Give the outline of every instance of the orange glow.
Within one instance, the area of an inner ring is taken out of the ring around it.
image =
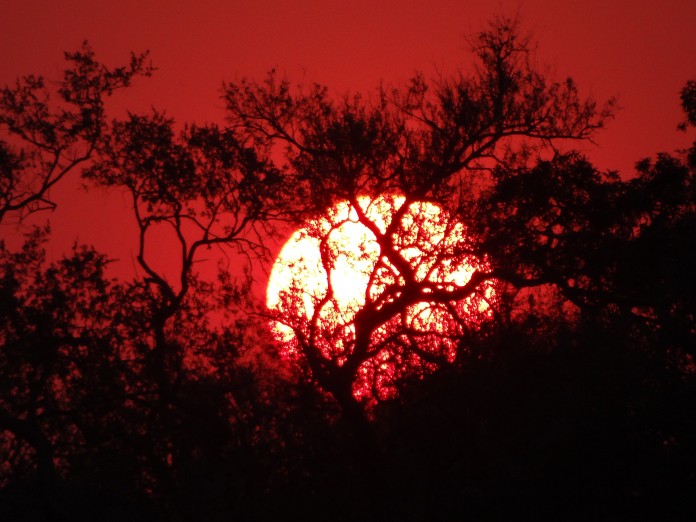
[[[319,349],[321,356],[340,366],[352,356],[356,334],[355,316],[362,309],[377,311],[398,297],[405,287],[405,278],[383,252],[374,231],[385,236],[388,228],[396,254],[411,267],[415,281],[432,283],[440,289],[454,289],[466,284],[474,270],[483,264],[465,251],[466,235],[463,225],[452,221],[440,207],[430,202],[411,203],[400,216],[400,222],[392,226],[392,219],[405,203],[405,197],[392,196],[373,199],[366,197],[357,198],[362,221],[356,208],[346,201],[336,204],[322,217],[297,230],[286,242],[273,265],[267,288],[267,306],[275,320],[272,327],[283,356],[295,357],[305,349]],[[427,302],[427,292],[423,292],[423,300],[410,305],[371,332],[371,356],[360,366],[354,387],[356,397],[367,401],[374,395],[384,399],[395,394],[394,381],[409,371],[422,371],[432,366],[415,353],[420,350],[443,361],[453,361],[457,352],[457,338],[491,314],[490,305],[494,292],[491,283],[479,287],[479,292],[461,301],[450,303]],[[419,350],[408,349],[416,342]]]

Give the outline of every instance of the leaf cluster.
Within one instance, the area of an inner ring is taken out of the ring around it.
[[[0,193],[0,222],[8,215],[16,216],[19,220],[36,211],[56,208],[49,195],[50,189],[67,174],[91,158],[106,126],[105,100],[116,91],[130,86],[135,77],[152,75],[153,69],[148,60],[148,53],[132,54],[128,65],[110,68],[97,61],[94,51],[85,41],[79,51],[64,54],[69,66],[64,70],[61,82],[55,87],[42,76],[30,75],[21,78],[12,86],[4,86],[0,91]]]

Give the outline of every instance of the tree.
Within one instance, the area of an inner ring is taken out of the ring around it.
[[[123,363],[119,343],[122,339],[110,327],[111,310],[118,298],[118,291],[103,277],[107,259],[90,248],[76,248],[73,253],[44,269],[45,253],[42,248],[47,236],[47,231],[37,230],[31,234],[19,252],[10,253],[2,242],[0,248],[2,311],[2,346],[0,361],[3,384],[0,393],[0,410],[3,452],[6,456],[2,477],[3,486],[31,483],[31,478],[35,473],[40,500],[48,512],[53,512],[56,482],[62,467],[86,454],[80,447],[91,445],[116,408],[122,388],[118,385]],[[101,398],[90,405],[90,394]]]
[[[2,471],[2,485],[10,489],[35,484],[46,516],[66,515],[59,498],[69,497],[72,488],[88,488],[108,505],[119,490],[129,504],[148,506],[143,493],[148,490],[162,508],[191,515],[207,508],[201,473],[222,458],[229,467],[216,470],[206,481],[245,482],[254,451],[249,444],[271,444],[272,434],[258,436],[244,427],[248,423],[264,424],[255,411],[266,407],[259,380],[251,371],[254,365],[242,343],[264,342],[244,332],[254,320],[238,314],[248,292],[247,268],[222,265],[214,294],[211,282],[203,281],[195,269],[202,251],[221,246],[236,246],[239,254],[251,260],[265,254],[259,238],[268,233],[278,207],[271,206],[280,189],[271,169],[264,168],[264,158],[238,140],[232,132],[213,126],[190,126],[176,133],[173,122],[157,112],[107,124],[104,98],[129,83],[134,76],[151,74],[145,55],[133,56],[129,66],[110,70],[99,63],[86,45],[80,52],[66,55],[75,66],[67,70],[59,94],[63,105],[50,110],[43,79],[31,77],[4,91],[2,123],[27,146],[19,152],[2,142],[5,205],[1,216],[16,213],[20,220],[28,214],[54,206],[47,193],[70,171],[89,164],[82,174],[87,183],[124,188],[132,195],[134,216],[139,229],[139,264],[145,274],[142,280],[118,283],[105,278],[106,257],[86,248],[47,267],[42,247],[47,231],[35,232],[17,254],[2,248],[2,354],[0,364],[4,381],[0,402],[3,453],[9,455]],[[168,226],[182,251],[174,279],[151,263],[151,243]],[[96,508],[89,504],[81,507],[68,504],[67,513],[78,517]],[[244,510],[248,501],[233,490],[226,501]],[[208,319],[221,308],[233,318],[222,325]],[[186,475],[200,469],[197,483]],[[236,281],[229,272],[239,269],[241,277]]]
[[[102,306],[91,307],[105,296],[105,286],[100,278],[106,259],[89,250],[75,251],[73,260],[48,270],[43,278],[36,273],[44,260],[40,249],[47,232],[37,230],[31,234],[20,252],[11,254],[2,243],[3,298],[2,373],[7,380],[0,401],[4,449],[8,451],[7,468],[2,472],[11,474],[22,468],[21,462],[34,452],[36,456],[38,479],[44,490],[49,491],[55,478],[55,461],[61,458],[59,447],[76,434],[73,428],[66,429],[61,442],[55,439],[56,433],[46,428],[47,424],[61,422],[51,414],[59,416],[70,393],[66,379],[84,377],[85,367],[77,370],[75,360],[67,361],[82,350],[93,348],[96,339],[87,324],[100,324]],[[106,123],[105,102],[116,90],[128,87],[136,76],[150,76],[152,68],[147,62],[147,53],[132,55],[128,65],[109,68],[97,61],[91,47],[85,42],[79,51],[64,54],[69,64],[57,89],[53,90],[42,76],[29,75],[2,89],[0,99],[0,221],[11,216],[20,221],[32,213],[56,207],[50,196],[50,190],[71,171],[85,164],[93,155]],[[60,315],[59,310],[67,302],[72,302],[73,314]],[[71,294],[64,282],[86,293]],[[51,394],[50,387],[63,385],[64,389]],[[59,105],[51,104],[54,94],[59,98]],[[90,305],[85,300],[96,299]],[[46,416],[36,414],[46,410]]]
[[[688,126],[696,126],[696,81],[690,79],[683,88],[680,94],[681,104],[687,118],[687,120],[678,127],[682,130],[686,130]]]
[[[321,86],[295,92],[289,83],[271,74],[264,83],[243,82],[226,87],[230,127],[241,130],[258,147],[286,146],[284,160],[279,168],[297,188],[302,204],[297,213],[311,218],[325,212],[327,205],[347,205],[355,217],[329,218],[329,226],[310,226],[307,233],[322,247],[321,260],[326,280],[323,291],[313,296],[312,317],[303,311],[302,295],[285,296],[286,304],[272,314],[272,318],[294,329],[295,340],[317,382],[348,410],[355,409],[354,388],[362,368],[429,362],[443,358],[443,354],[426,347],[404,313],[420,303],[433,309],[451,308],[452,303],[485,294],[484,287],[492,281],[510,280],[519,286],[540,284],[537,275],[512,271],[489,256],[483,236],[474,236],[473,218],[480,204],[479,195],[498,181],[489,175],[495,167],[518,167],[564,140],[589,139],[611,114],[612,101],[600,108],[592,99],[581,100],[573,81],[551,82],[533,66],[529,40],[522,35],[516,21],[501,16],[475,38],[471,46],[477,61],[472,73],[440,78],[431,84],[420,74],[405,89],[381,90],[375,102],[357,95],[336,100]],[[326,248],[330,235],[348,219],[358,222],[376,238],[377,252],[367,275],[368,283],[360,309],[333,328],[317,319],[324,311],[336,307],[333,276],[337,254]],[[429,252],[428,257],[455,267],[470,263],[475,269],[467,281],[447,281],[446,274],[423,276],[421,268],[407,253],[414,241]],[[437,226],[449,232],[460,226],[457,238],[428,246],[426,225],[415,218],[428,203],[442,208]],[[463,308],[445,310],[449,321],[465,323],[466,313]],[[462,338],[462,328],[451,328],[452,341]],[[342,346],[338,353],[325,350],[324,345]],[[385,203],[392,208],[383,212],[372,210]],[[445,334],[431,346],[443,346]]]
[[[249,147],[233,131],[212,125],[188,126],[176,132],[174,122],[158,112],[148,115],[130,115],[126,121],[115,121],[99,146],[99,159],[85,172],[85,178],[96,185],[126,189],[132,198],[132,209],[139,231],[137,261],[145,276],[129,286],[132,302],[124,312],[132,332],[129,337],[138,366],[135,384],[153,398],[142,413],[151,417],[152,435],[158,442],[147,457],[153,485],[173,512],[182,512],[185,518],[193,519],[206,510],[206,492],[199,476],[192,482],[186,473],[212,467],[212,476],[205,481],[246,482],[254,473],[248,468],[255,452],[251,441],[260,446],[274,437],[274,433],[255,434],[249,426],[273,421],[259,418],[259,411],[269,407],[264,398],[262,376],[252,373],[253,364],[244,358],[264,342],[263,335],[253,335],[255,319],[243,313],[249,305],[250,265],[267,255],[262,240],[272,232],[273,221],[282,218],[287,188],[262,152]],[[199,270],[202,253],[218,247],[217,254],[223,262],[227,253],[222,247],[235,250],[237,265],[222,262],[214,282],[202,276]],[[151,243],[168,236],[181,253],[173,264],[164,268],[152,262]],[[247,509],[243,486],[239,491],[230,491],[228,500],[219,497],[215,500],[235,504],[238,511]],[[229,469],[217,469],[216,463],[223,453]],[[202,409],[198,400],[212,405]],[[189,494],[193,491],[200,492],[201,499]]]
[[[71,171],[85,164],[93,155],[107,123],[105,106],[106,100],[117,90],[128,87],[134,79],[140,76],[150,76],[153,70],[148,61],[148,53],[132,54],[128,65],[110,68],[98,62],[90,45],[85,41],[79,51],[64,54],[69,65],[55,94],[42,76],[30,75],[18,80],[14,86],[5,86],[0,92],[0,128],[5,136],[0,136],[0,222],[8,215],[16,214],[19,220],[34,212],[56,208],[50,197],[50,190]],[[51,95],[57,95],[60,105],[52,106]]]

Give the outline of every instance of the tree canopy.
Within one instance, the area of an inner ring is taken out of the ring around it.
[[[107,277],[108,255],[82,244],[58,259],[47,259],[48,228],[33,229],[16,251],[0,241],[0,509],[14,520],[230,520],[263,520],[289,516],[342,520],[465,518],[494,520],[535,516],[548,519],[601,519],[619,516],[679,518],[687,513],[696,478],[695,330],[696,260],[690,246],[696,238],[695,148],[638,161],[632,174],[603,171],[572,148],[577,140],[592,140],[612,116],[615,104],[583,97],[572,79],[556,80],[536,65],[532,43],[516,20],[500,16],[471,38],[472,62],[457,73],[430,78],[420,73],[405,85],[337,96],[322,85],[300,86],[272,72],[264,79],[224,84],[225,124],[178,124],[158,110],[110,121],[105,98],[154,71],[146,54],[134,54],[126,65],[111,68],[99,63],[88,45],[65,55],[68,66],[55,93],[41,76],[30,76],[2,89],[0,104],[0,222],[15,222],[55,206],[49,190],[72,171],[87,184],[128,194],[136,232],[138,278],[119,280]],[[279,261],[291,274],[268,307],[254,299],[254,278],[273,268],[269,245],[293,230],[306,249]],[[163,230],[174,238],[179,253],[165,271],[152,258]],[[695,125],[693,80],[681,92],[685,132]],[[202,269],[212,248],[223,257],[214,277]],[[351,286],[351,302],[342,300],[340,286]],[[347,230],[359,230],[361,240],[353,243]],[[315,287],[302,284],[311,271]]]

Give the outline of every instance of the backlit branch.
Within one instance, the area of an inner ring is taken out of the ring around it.
[[[27,76],[17,81],[14,86],[5,86],[0,91],[0,131],[5,135],[0,135],[0,223],[7,215],[16,214],[19,221],[34,212],[55,208],[55,203],[50,196],[50,190],[68,174],[91,159],[106,126],[105,101],[116,90],[128,87],[136,76],[149,76],[154,68],[147,62],[147,53],[132,55],[129,65],[111,69],[98,62],[90,46],[85,42],[79,51],[65,55],[70,67],[64,71],[62,81],[56,93],[51,91],[41,76]],[[51,97],[57,95],[61,107],[52,106]]]

